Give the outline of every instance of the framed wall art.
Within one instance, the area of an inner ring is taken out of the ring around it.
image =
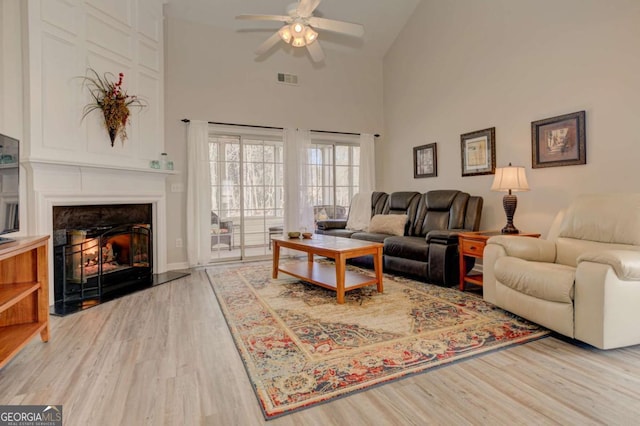
[[[586,164],[586,143],[585,120],[585,111],[581,111],[531,122],[532,142],[532,168],[539,168]]]
[[[432,143],[430,144],[424,145],[413,148],[414,174],[414,178],[437,177],[437,143]]]
[[[461,135],[461,148],[462,176],[470,176],[491,174],[495,174],[495,164],[496,160],[495,147],[495,127],[467,133]]]

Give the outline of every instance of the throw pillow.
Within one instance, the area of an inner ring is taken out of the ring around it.
[[[369,226],[369,232],[374,233],[389,234],[403,237],[408,216],[405,214],[388,214],[386,215],[376,215],[372,217]]]

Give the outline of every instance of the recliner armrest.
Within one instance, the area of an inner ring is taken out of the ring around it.
[[[426,236],[426,240],[427,244],[435,243],[442,244],[458,244],[458,237],[459,233],[466,230],[459,230],[433,230],[428,232]]]
[[[587,252],[577,258],[578,267],[581,262],[590,262],[610,265],[614,270],[619,279],[626,281],[640,281],[640,252],[631,250],[605,250],[607,251]]]
[[[556,246],[554,242],[546,240],[528,237],[511,235],[512,236],[495,236],[488,239],[487,245],[494,244],[502,246],[507,256],[511,256],[530,261],[545,262],[551,263],[555,262],[556,256]]]
[[[321,230],[338,229],[346,229],[347,220],[341,219],[328,219],[326,220],[321,220],[316,222],[316,228]]]

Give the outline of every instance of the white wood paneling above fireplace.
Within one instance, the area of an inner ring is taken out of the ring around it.
[[[29,98],[27,123],[30,130],[30,141],[23,158],[144,168],[164,150],[164,122],[163,21],[161,0],[34,0],[27,3],[26,14],[28,33],[27,81]],[[124,72],[124,88],[129,95],[136,95],[147,101],[144,109],[133,109],[127,130],[128,138],[123,144],[118,140],[111,146],[100,111],[93,111],[82,121],[83,108],[92,100],[80,77],[86,75],[89,67],[95,69],[100,75],[109,72],[117,79],[118,73]]]

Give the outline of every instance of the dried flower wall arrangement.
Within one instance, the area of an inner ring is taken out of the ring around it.
[[[119,73],[117,81],[112,73],[106,73],[101,77],[94,69],[88,68],[88,75],[82,77],[84,86],[87,87],[94,101],[85,106],[83,112],[83,119],[90,113],[95,110],[101,110],[104,118],[104,123],[109,135],[112,147],[114,144],[115,139],[119,136],[122,142],[127,138],[126,128],[131,113],[130,108],[135,107],[141,108],[146,106],[146,102],[134,95],[129,95],[122,87],[124,77],[124,73]]]

